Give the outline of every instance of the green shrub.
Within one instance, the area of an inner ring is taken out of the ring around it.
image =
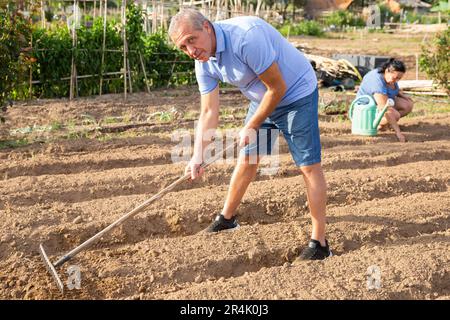
[[[280,32],[283,36],[287,36],[288,34],[292,36],[298,35],[302,35],[317,36],[319,37],[324,35],[323,27],[317,22],[313,20],[306,20],[296,24],[286,24],[282,26],[279,30]]]
[[[402,17],[402,22],[414,23],[425,24],[435,24],[439,22],[439,21],[438,17],[434,16],[418,14],[414,14],[414,12],[412,12],[408,11],[404,17]]]
[[[31,62],[29,58],[28,51],[22,49],[29,46],[29,38],[30,30],[28,21],[20,14],[13,10],[0,9],[0,108],[8,97],[15,98],[18,94],[16,88],[22,80],[28,65]]]
[[[355,14],[345,10],[339,10],[337,11],[333,11],[325,20],[325,24],[328,26],[334,25],[335,27],[342,28],[345,26],[350,26],[363,27],[366,25],[365,20],[358,16],[355,16]]]
[[[128,47],[128,57],[131,70],[133,90],[142,90],[146,88],[144,75],[141,65],[141,56],[145,66],[149,83],[154,88],[171,84],[177,85],[190,83],[193,78],[194,70],[194,62],[182,53],[168,44],[166,33],[162,31],[147,36],[142,28],[143,18],[139,7],[132,3],[127,6],[127,22],[126,31]],[[78,75],[97,75],[78,80],[78,95],[82,96],[99,94],[100,89],[100,73],[119,72],[123,67],[123,41],[119,21],[111,20],[107,21],[105,46],[107,50],[117,50],[115,51],[105,51],[103,69],[101,61],[101,51],[103,39],[103,21],[100,17],[94,20],[91,28],[81,25],[77,30],[77,46],[73,51]],[[70,80],[59,80],[70,77],[72,54],[72,41],[70,33],[65,26],[56,26],[48,31],[37,27],[33,32],[33,54],[37,62],[33,69],[33,79],[42,82],[34,86],[33,95],[40,97],[61,97],[69,95],[70,87]],[[102,93],[118,93],[123,92],[123,75],[103,76],[108,79],[103,82]],[[186,74],[179,77],[171,77],[172,72],[185,72]],[[175,65],[171,61],[178,61]]]
[[[386,5],[382,4],[380,5],[379,5],[381,20],[381,25],[384,26],[384,23],[387,22],[400,22],[401,15],[396,13],[393,13]]]
[[[123,67],[123,43],[120,21],[113,19],[108,20],[106,26],[106,37],[103,68],[102,63],[103,21],[100,16],[88,25],[82,23],[77,30],[77,46],[72,49],[72,36],[66,25],[59,22],[53,22],[48,29],[42,29],[40,22],[34,25],[10,9],[0,11],[0,106],[6,98],[18,99],[29,98],[29,74],[30,66],[33,80],[40,82],[32,85],[32,96],[42,98],[69,97],[72,59],[73,54],[78,76],[91,76],[77,79],[78,96],[94,95],[100,92],[100,73],[120,72]],[[177,50],[168,42],[166,33],[162,31],[147,36],[142,28],[143,18],[141,8],[131,3],[127,7],[127,20],[126,31],[128,46],[128,56],[134,91],[145,90],[146,86],[141,63],[141,57],[145,67],[150,85],[154,88],[162,86],[187,84],[195,81],[194,70],[194,62],[183,53]],[[123,92],[123,75],[105,75],[102,87],[102,93],[114,93]],[[32,50],[22,50],[30,46],[32,41]]]
[[[449,75],[450,77],[450,54],[448,49],[450,46],[450,28],[447,28],[447,30],[437,35],[432,41],[432,45],[422,45],[422,53],[419,60],[419,64],[422,71],[424,71],[443,88],[450,94]]]

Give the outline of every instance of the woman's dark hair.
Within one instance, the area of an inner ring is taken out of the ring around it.
[[[391,58],[378,68],[378,73],[384,73],[387,68],[390,71],[406,72],[406,68],[404,63],[401,61],[394,58]]]

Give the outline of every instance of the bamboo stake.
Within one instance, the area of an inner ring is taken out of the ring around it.
[[[173,73],[175,65],[177,58],[178,57],[176,57],[171,69],[171,74],[169,79],[171,79],[174,73],[174,71]],[[170,80],[167,85],[167,88],[169,88],[170,82]]]
[[[41,16],[42,24],[42,28],[45,28],[46,26],[45,15],[44,6],[44,2],[45,1],[41,0]]]
[[[164,12],[164,0],[161,0],[162,5],[161,6],[161,27],[166,30],[167,30],[166,19],[165,21]]]
[[[93,16],[94,21],[96,17],[96,12],[97,0],[94,0]]]
[[[77,84],[74,83],[77,82],[76,75],[75,58],[74,53],[76,45],[76,23],[78,19],[78,13],[76,8],[78,7],[78,0],[74,0],[74,18],[75,20],[73,24],[72,31],[72,50],[71,71],[71,76],[70,91],[70,95],[69,99],[72,100],[74,97],[74,90],[75,84],[77,88]]]
[[[130,93],[133,93],[132,84],[131,72],[129,59],[129,55],[127,55],[127,65],[128,77],[128,81],[129,85]],[[127,51],[128,49],[128,43],[127,45]]]
[[[147,92],[150,93],[150,88],[148,82],[147,73],[146,75],[145,65],[144,65],[142,56],[140,51],[139,50],[139,55],[142,69],[144,74],[145,81],[147,89]]]
[[[420,79],[419,78],[419,57],[417,52],[415,55],[416,71],[416,80]]]
[[[157,30],[157,11],[156,0],[152,0],[152,33],[155,33]]]
[[[123,46],[123,57],[124,55],[123,62],[123,67],[124,87],[124,98],[126,101],[127,97],[127,55],[126,48],[127,50],[126,41],[126,0],[122,0],[122,16]]]
[[[76,63],[74,63],[74,67],[75,81],[75,97],[78,97],[78,91],[79,93],[78,84],[78,79],[77,74]]]
[[[231,16],[229,16],[228,5],[228,0],[225,0],[225,10],[226,16],[225,14],[225,19],[227,19]]]
[[[145,12],[144,19],[144,31],[147,35],[148,33],[148,13],[147,4],[147,0],[146,0],[143,5],[143,11]]]
[[[32,84],[33,80],[32,75],[33,66],[31,62],[30,64],[29,77],[29,97],[31,100],[32,96]],[[33,37],[31,32],[31,38],[30,43],[31,53],[33,50]],[[31,22],[31,17],[30,20]]]
[[[107,9],[106,11],[107,5],[107,0],[103,0],[105,1],[104,9],[105,7],[105,9],[103,13],[103,34],[102,53],[101,66],[100,75],[101,73],[100,80],[100,84],[99,93],[100,97],[102,95],[103,75],[104,69],[103,71],[104,65],[105,50],[106,38],[106,17]],[[100,6],[102,2],[100,0]]]

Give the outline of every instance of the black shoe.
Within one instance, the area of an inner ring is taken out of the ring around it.
[[[319,241],[311,239],[308,245],[302,252],[299,257],[300,260],[322,260],[324,259],[332,256],[332,253],[329,247],[327,240],[325,240],[327,246],[323,247],[322,247]]]
[[[216,217],[216,218],[210,226],[206,229],[205,228],[205,232],[210,233],[212,233],[222,231],[233,231],[238,229],[239,228],[239,224],[237,222],[235,217],[230,218],[232,219],[227,219],[221,214]]]

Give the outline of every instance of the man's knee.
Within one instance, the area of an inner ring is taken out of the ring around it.
[[[321,172],[322,170],[321,165],[320,163],[316,163],[316,164],[304,166],[301,166],[300,169],[301,173],[305,176],[310,176]]]
[[[246,156],[241,156],[239,160],[239,165],[240,165],[246,168],[251,169],[258,166],[260,161],[260,157],[259,156],[249,155],[244,155]]]

